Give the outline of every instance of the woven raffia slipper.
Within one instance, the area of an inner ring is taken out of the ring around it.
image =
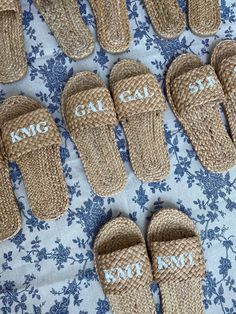
[[[150,285],[153,279],[145,242],[142,234],[138,227],[130,220],[126,218],[120,217],[109,222],[102,228],[95,240],[94,247],[94,255],[95,265],[100,281],[105,293],[109,300],[113,313],[118,314],[126,314],[130,313],[143,314],[152,314],[156,313],[150,290]]]
[[[188,0],[188,5],[189,27],[193,33],[199,36],[210,36],[216,33],[220,26],[221,21],[219,0]]]
[[[89,55],[93,52],[94,48],[94,41],[92,35],[84,23],[79,11],[78,5],[76,0],[60,0],[54,1],[46,0],[33,0],[35,4],[44,18],[46,22],[54,34],[55,37],[63,51],[66,55],[75,60],[79,60]]]
[[[221,82],[225,95],[225,101],[223,104],[229,125],[230,129],[231,137],[235,145],[236,143],[236,41],[230,40],[224,40],[217,45],[213,51],[211,59],[211,64],[215,69],[219,79]]]
[[[25,75],[27,71],[27,65],[25,53],[24,41],[22,25],[21,13],[19,0],[1,0],[0,3],[0,83],[11,83],[21,79]]]
[[[119,53],[124,51],[128,49],[131,39],[131,35],[129,25],[128,14],[125,0],[89,0],[94,13],[96,19],[98,39],[103,49],[111,53]]]
[[[179,4],[178,4],[177,0],[145,0],[144,2],[149,16],[153,27],[156,33],[161,37],[168,39],[172,39],[178,37],[182,33],[184,29],[186,24],[184,15],[180,8]]]
[[[9,176],[8,165],[7,161],[3,157],[1,150],[0,151],[0,241],[8,239],[14,236],[19,230],[21,226],[21,217],[12,188]]]
[[[110,83],[113,95],[115,105],[118,117],[123,126],[128,142],[130,157],[133,169],[139,179],[146,182],[153,182],[162,180],[169,174],[169,160],[167,152],[164,131],[163,113],[166,108],[162,93],[157,80],[154,75],[150,73],[149,69],[137,61],[129,60],[122,60],[113,67],[110,77]]]
[[[95,74],[91,72],[80,72],[69,80],[63,92],[62,99],[62,113],[68,129],[79,151],[85,170],[89,182],[94,192],[101,196],[106,196],[115,194],[123,190],[126,184],[127,178],[124,167],[116,143],[114,130],[114,126],[117,122],[114,106],[110,94],[102,80]]]
[[[230,138],[227,133],[220,115],[218,107],[220,101],[225,97],[220,83],[213,68],[209,65],[203,65],[197,56],[190,54],[184,54],[175,59],[168,71],[166,79],[166,89],[169,102],[176,116],[183,126],[192,143],[193,146],[202,164],[207,170],[215,172],[223,172],[231,168],[236,162],[236,150]]]
[[[21,171],[29,200],[33,214],[40,219],[44,220],[56,218],[60,216],[66,211],[68,202],[67,191],[64,179],[60,156],[60,148],[61,138],[55,123],[48,111],[33,99],[22,96],[15,96],[7,99],[0,107],[0,120],[2,140],[6,155],[9,160],[17,163]]]
[[[150,224],[148,228],[147,239],[148,246],[152,259],[152,266],[154,278],[159,284],[162,300],[163,309],[165,314],[199,314],[204,313],[203,308],[202,298],[201,281],[205,275],[205,263],[198,232],[190,218],[186,215],[175,209],[163,209],[152,217]]]

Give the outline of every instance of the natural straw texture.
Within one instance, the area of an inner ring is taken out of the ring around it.
[[[182,33],[184,29],[186,24],[184,15],[179,5],[177,0],[144,0],[145,5],[153,27],[156,33],[161,37],[168,39],[172,39],[178,37]]]
[[[115,194],[123,190],[126,184],[127,178],[124,167],[116,143],[114,130],[114,126],[117,122],[114,106],[110,94],[102,80],[95,74],[91,72],[81,72],[69,80],[63,92],[62,99],[62,113],[69,132],[75,143],[79,151],[88,180],[94,192],[101,196],[106,196]]]
[[[94,259],[97,272],[105,293],[109,300],[113,313],[118,314],[152,314],[156,313],[154,304],[150,290],[150,285],[153,279],[149,260],[144,239],[140,230],[132,221],[126,218],[121,217],[110,221],[102,228],[95,240],[94,247]]]
[[[220,26],[221,21],[219,0],[187,0],[188,4],[188,8],[189,26],[192,32],[199,36],[210,36],[216,33]]]
[[[21,13],[20,4],[19,0],[1,0],[0,3],[0,83],[11,83],[21,79],[25,75],[27,71],[27,65],[25,53],[23,32],[22,25]]]
[[[169,174],[169,160],[166,146],[164,130],[163,113],[166,108],[160,87],[154,75],[151,74],[148,68],[136,61],[130,60],[122,60],[113,67],[110,77],[110,84],[118,117],[124,128],[128,143],[131,162],[134,171],[139,179],[146,182],[153,182],[162,180]]]
[[[160,289],[164,314],[199,314],[204,313],[202,301],[201,281],[205,274],[205,263],[198,232],[190,218],[186,215],[175,209],[164,209],[152,216],[150,224],[148,228],[147,239],[148,246],[152,259],[152,264],[154,279],[158,282]]]
[[[236,41],[230,40],[224,40],[217,45],[213,51],[211,59],[211,64],[215,69],[223,87],[225,95],[225,101],[223,105],[227,118],[229,125],[231,138],[236,146]]]
[[[67,188],[64,179],[60,156],[60,143],[61,141],[59,133],[54,121],[48,111],[33,99],[22,96],[15,96],[7,99],[0,107],[0,120],[2,139],[6,155],[9,160],[16,162],[19,167],[22,174],[28,197],[32,210],[33,214],[40,219],[44,220],[53,219],[61,216],[66,211],[68,203]]]
[[[126,4],[126,0],[89,0],[94,13],[96,19],[98,39],[103,49],[111,53],[119,53],[124,51],[128,49],[131,39],[131,34],[130,32],[128,14]]]
[[[47,0],[33,0],[35,4],[44,18],[46,22],[52,31],[55,37],[63,51],[67,55],[71,58],[75,60],[79,60],[89,55],[93,52],[94,48],[94,41],[92,35],[84,23],[79,11],[79,8],[76,0],[59,0],[55,1]]]
[[[7,161],[4,158],[0,148],[0,241],[8,239],[14,236],[19,230],[21,226],[21,218],[20,214],[12,188],[9,176],[8,165]]]
[[[204,66],[197,56],[190,54],[184,54],[175,59],[168,71],[166,79],[166,89],[169,102],[176,116],[181,123],[190,139],[195,150],[202,164],[207,170],[215,172],[223,172],[231,168],[236,162],[236,150],[230,138],[227,133],[220,115],[218,106],[220,102],[224,97],[222,87],[213,69],[209,64]]]

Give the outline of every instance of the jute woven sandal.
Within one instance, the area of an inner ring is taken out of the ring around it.
[[[220,26],[221,21],[219,0],[187,0],[188,4],[188,8],[189,26],[193,33],[199,36],[210,36],[216,33]]]
[[[116,143],[114,129],[114,125],[117,124],[117,120],[113,102],[111,98],[110,94],[102,80],[95,74],[91,72],[80,72],[69,80],[63,92],[62,99],[62,113],[69,132],[75,143],[79,151],[85,170],[89,182],[94,192],[101,196],[106,196],[115,194],[121,191],[125,187],[127,179],[123,163],[120,156]]]
[[[169,174],[169,160],[166,145],[164,131],[163,113],[166,107],[160,87],[154,75],[150,73],[149,69],[137,61],[129,60],[122,60],[113,67],[110,77],[110,83],[117,114],[123,126],[128,142],[130,157],[133,169],[139,179],[146,182],[153,182],[162,180]]]
[[[21,79],[25,75],[27,71],[27,65],[25,53],[24,41],[22,25],[21,13],[20,4],[19,0],[1,0],[0,3],[0,83],[11,83]]]
[[[122,217],[110,221],[102,228],[95,240],[94,247],[94,255],[95,265],[99,278],[100,282],[103,287],[105,293],[109,300],[113,313],[118,314],[129,314],[133,313],[142,314],[152,314],[156,313],[154,304],[150,290],[150,285],[153,280],[149,258],[147,253],[145,241],[141,232],[137,226],[130,220]]]
[[[201,61],[197,56],[190,54],[184,54],[175,59],[168,71],[166,79],[166,89],[169,102],[176,116],[183,126],[192,143],[193,146],[202,164],[207,170],[215,172],[223,172],[231,168],[236,162],[236,150],[230,138],[227,133],[220,115],[218,107],[221,100],[224,99],[224,94],[220,83],[213,68],[209,65],[203,65]]]
[[[131,39],[131,31],[130,33],[128,14],[126,4],[126,0],[89,0],[94,13],[96,19],[98,39],[103,49],[111,53],[119,53],[124,51],[128,49]]]
[[[3,157],[1,150],[0,151],[0,241],[8,239],[14,236],[19,230],[21,226],[21,217],[12,188],[9,176],[8,165],[7,161]]]
[[[204,314],[202,299],[201,281],[205,274],[205,262],[198,233],[193,223],[189,217],[177,210],[171,209],[163,209],[152,217],[148,230],[147,239],[148,246],[152,259],[152,266],[154,278],[159,284],[162,300],[162,306],[165,314]]]
[[[184,15],[179,5],[177,0],[144,0],[145,5],[153,27],[156,33],[161,37],[168,39],[172,39],[178,37],[182,33],[184,29],[186,24]]]
[[[0,107],[0,116],[1,134],[6,157],[11,161],[16,162],[21,171],[32,211],[35,216],[43,220],[52,219],[59,217],[66,211],[68,202],[67,191],[64,179],[60,156],[60,146],[61,140],[59,132],[53,119],[47,110],[33,99],[22,96],[15,96],[7,99]]]
[[[94,48],[94,41],[92,35],[84,23],[79,11],[79,8],[76,0],[61,0],[53,1],[37,0],[33,0],[35,4],[44,18],[46,22],[54,34],[55,37],[62,49],[65,54],[71,58],[75,60],[79,60],[89,55],[93,52]]]
[[[223,104],[229,125],[230,129],[231,137],[235,145],[236,143],[236,41],[230,40],[224,40],[217,45],[213,51],[211,59],[211,64],[215,69],[219,79],[221,82],[225,95],[225,101]]]

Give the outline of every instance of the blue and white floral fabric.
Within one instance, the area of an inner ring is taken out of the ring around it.
[[[150,68],[156,75],[161,84],[163,84],[166,70],[171,61],[178,55],[185,52],[196,53],[204,62],[209,61],[209,54],[215,44],[222,39],[236,37],[236,0],[221,0],[222,25],[217,35],[210,38],[199,38],[187,30],[177,39],[168,41],[158,38],[151,27],[141,0],[127,0],[128,11],[133,39],[129,51],[120,55],[112,55],[104,52],[97,42],[95,51],[90,57],[79,62],[74,62],[63,54],[42,18],[38,13],[31,0],[21,0],[26,47],[29,66],[29,73],[22,81],[6,86],[0,85],[0,101],[12,95],[24,94],[35,98],[49,108],[54,117],[63,137],[63,144],[61,148],[61,156],[70,197],[70,204],[67,214],[56,221],[48,222],[41,221],[32,216],[20,172],[15,164],[11,164],[11,177],[23,220],[22,229],[13,239],[0,244],[0,312],[4,314],[9,313],[65,314],[69,313],[84,314],[101,314],[110,313],[109,304],[105,298],[94,269],[92,248],[94,238],[102,225],[111,218],[121,215],[129,217],[137,223],[144,232],[151,214],[162,207],[176,207],[189,215],[194,221],[201,235],[207,267],[207,275],[203,283],[203,296],[206,314],[232,314],[236,312],[236,167],[223,174],[212,174],[202,168],[188,139],[169,108],[165,115],[165,123],[166,137],[171,164],[171,172],[165,182],[142,184],[131,170],[126,143],[120,126],[116,128],[117,142],[129,176],[128,184],[125,190],[115,197],[103,198],[97,196],[92,192],[85,176],[83,168],[77,152],[66,130],[60,114],[60,96],[67,80],[78,71],[86,70],[95,71],[106,81],[113,64],[119,59],[126,58],[138,59]],[[77,2],[84,19],[95,36],[95,22],[87,0],[81,0]],[[157,312],[161,313],[158,287],[154,284],[152,288],[157,307]],[[186,11],[186,1],[180,0],[181,7]]]

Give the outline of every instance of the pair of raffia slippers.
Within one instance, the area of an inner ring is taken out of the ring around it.
[[[115,65],[111,72],[110,79],[110,86],[113,98],[102,80],[95,74],[91,72],[82,72],[71,78],[66,85],[62,97],[62,114],[68,130],[79,151],[89,183],[94,191],[101,196],[113,195],[123,190],[127,181],[127,176],[116,142],[114,128],[118,120],[122,123],[128,143],[131,162],[134,171],[140,180],[146,182],[154,182],[163,180],[169,173],[169,160],[166,145],[164,130],[163,113],[166,108],[160,87],[154,75],[141,63],[131,60],[122,60]]]
[[[45,220],[54,219],[61,216],[67,210],[68,202],[67,189],[64,178],[60,155],[60,149],[61,137],[54,121],[48,110],[32,99],[24,96],[17,96],[9,98],[0,105],[0,129],[1,133],[0,158],[0,240],[8,239],[18,232],[21,226],[21,217],[13,191],[9,176],[8,165],[8,161],[16,162],[21,172],[33,214],[40,219]]]
[[[113,313],[118,314],[129,314],[133,313],[142,314],[149,314],[156,313],[155,307],[150,290],[150,285],[154,280],[159,284],[162,301],[162,306],[164,314],[200,314],[204,313],[202,301],[202,297],[201,282],[205,274],[205,262],[197,229],[189,217],[177,210],[173,209],[164,209],[153,216],[149,225],[147,235],[147,248],[142,234],[136,224],[129,219],[125,218],[117,218],[107,223],[101,230],[95,239],[94,248],[94,257],[96,270],[105,293],[109,300]]]
[[[93,52],[95,45],[93,37],[89,30],[86,26],[80,14],[78,4],[76,0],[45,1],[46,0],[34,0],[33,2],[37,7],[52,31],[55,37],[65,54],[75,60],[79,60],[89,55]],[[27,63],[25,53],[20,4],[19,0],[0,0],[0,7],[0,83],[11,83],[21,79],[27,73]],[[113,53],[118,53],[127,50],[131,40],[131,36],[129,28],[128,15],[125,0],[89,0],[95,14],[97,22],[98,38],[102,47],[107,51]]]
[[[179,5],[178,0],[144,0],[144,2],[154,29],[158,35],[164,38],[169,39],[176,38],[183,32],[186,25],[185,17]],[[188,5],[188,18],[189,26],[192,32],[197,35],[202,36],[210,36],[216,33],[221,23],[220,8],[219,0],[186,0]]]
[[[166,82],[166,89],[169,102],[176,116],[184,127],[201,162],[206,169],[213,172],[223,172],[229,170],[232,166],[236,164],[236,151],[235,147],[236,141],[236,41],[225,40],[219,43],[215,48],[212,54],[211,65],[205,65],[200,61],[198,57],[192,54],[185,54],[177,57],[171,65],[167,73]],[[219,103],[222,103],[228,119],[231,138],[227,132],[220,115],[219,108]]]

